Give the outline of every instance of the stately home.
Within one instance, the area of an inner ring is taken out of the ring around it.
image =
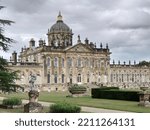
[[[73,34],[72,30],[64,22],[60,13],[59,14],[56,23],[49,28],[47,34],[48,39],[48,43],[41,39],[40,39],[37,44],[33,38],[29,41],[28,47],[23,47],[18,57],[15,51],[10,59],[9,67],[14,70],[19,70],[20,81],[19,79],[15,83],[28,88],[29,84],[29,79],[30,75],[36,76],[35,85],[37,87],[41,90],[59,90],[63,91],[67,90],[68,86],[71,84],[82,84],[88,86],[88,87],[95,86],[105,85],[110,86],[116,86],[125,88],[132,87],[136,88],[142,86],[149,86],[150,80],[150,69],[145,66],[139,66],[135,63],[133,64],[129,61],[128,65],[124,62],[122,65],[119,61],[116,65],[113,60],[113,64],[110,64],[110,55],[111,53],[107,43],[105,46],[101,44],[97,46],[97,45],[90,41],[86,38],[84,42],[80,41],[80,37],[78,34],[78,39],[76,43],[73,44]]]

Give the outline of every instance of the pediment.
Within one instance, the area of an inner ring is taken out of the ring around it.
[[[71,47],[66,49],[66,52],[83,52],[87,53],[90,52],[88,53],[92,52],[92,49],[91,49],[84,44],[80,43],[78,44],[77,44]]]

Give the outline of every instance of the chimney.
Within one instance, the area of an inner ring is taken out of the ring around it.
[[[35,41],[32,37],[29,43],[29,47],[31,48],[35,47]]]
[[[17,54],[15,50],[12,54],[12,60],[16,66],[17,63]]]
[[[85,44],[89,44],[89,41],[86,37],[85,42]]]
[[[39,47],[42,47],[44,43],[44,42],[41,38],[39,41]]]

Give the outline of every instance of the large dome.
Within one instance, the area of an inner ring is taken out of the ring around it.
[[[63,22],[61,14],[59,13],[58,17],[57,18],[57,22],[53,25],[52,26],[50,29],[50,32],[69,32],[72,30]]]
[[[66,32],[70,31],[70,28],[64,23],[62,22],[64,21],[57,21],[57,23],[56,23],[50,28],[50,32],[58,32],[62,31]]]

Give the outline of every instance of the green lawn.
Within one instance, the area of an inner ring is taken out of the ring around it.
[[[58,92],[49,92],[51,93],[45,92],[41,92],[39,98],[40,101],[52,102],[56,102],[65,101],[71,103],[78,104],[76,105],[88,106],[92,107],[101,108],[117,110],[127,111],[134,112],[145,112],[150,113],[150,108],[139,107],[137,104],[139,103],[137,102],[125,101],[119,100],[115,100],[99,99],[93,99],[89,96],[83,97],[78,97],[74,98],[70,97],[65,97],[70,93]],[[0,96],[13,97],[19,97],[23,99],[28,99],[28,94],[26,93],[12,93],[14,94],[3,95],[5,94],[0,94]]]

